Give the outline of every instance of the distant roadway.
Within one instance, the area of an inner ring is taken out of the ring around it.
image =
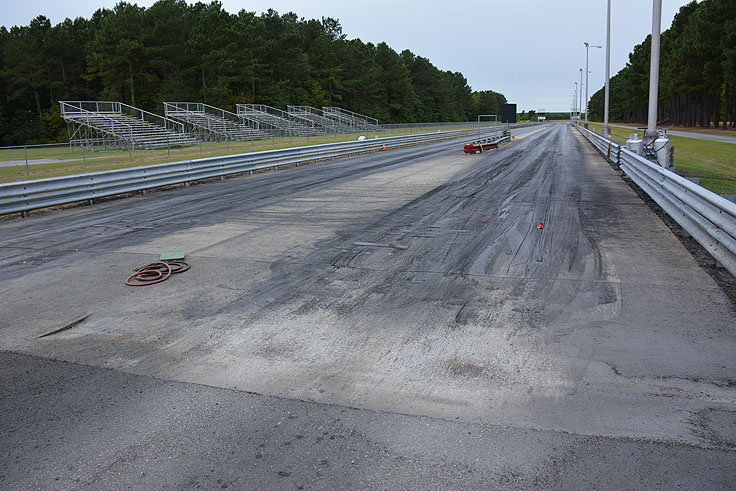
[[[730,143],[736,143],[736,137],[733,137],[694,132],[672,130],[668,129],[666,134],[688,138]],[[631,129],[638,129],[638,127],[630,125],[610,124],[610,126]]]
[[[729,299],[661,221],[576,131],[566,124],[528,130],[497,151],[464,156],[461,141],[432,144],[234,178],[0,222],[0,415],[0,487],[8,489],[152,488],[335,489],[529,489],[730,489],[736,482],[736,314]],[[192,269],[155,286],[132,288],[122,283],[132,269],[173,251],[185,251]]]

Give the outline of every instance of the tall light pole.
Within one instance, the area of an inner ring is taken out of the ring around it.
[[[610,91],[610,31],[611,9],[611,0],[607,0],[607,22],[606,45],[606,57],[605,78],[606,76],[605,84],[604,117],[603,134],[607,137],[611,133],[609,125],[609,113]]]
[[[579,109],[578,113],[579,119],[582,119],[582,97],[583,83],[582,79],[583,75],[583,69],[581,68],[579,69],[580,73],[580,90],[579,105]]]
[[[651,52],[650,63],[650,80],[648,122],[647,130],[643,139],[645,145],[650,145],[660,166],[671,170],[673,165],[670,140],[664,135],[658,136],[656,127],[657,123],[658,88],[659,78],[660,50],[661,8],[662,4],[662,0],[653,0],[652,27]]]
[[[574,108],[577,110],[579,106],[578,101],[578,83],[577,81],[573,83],[575,83]]]
[[[587,42],[583,42],[586,48],[586,72],[585,95],[585,122],[584,127],[588,129],[588,100],[589,96],[588,91],[589,82],[588,80],[589,68],[588,70],[589,64],[589,48],[591,47],[598,48],[602,48],[602,46],[596,45],[591,45]]]
[[[649,104],[648,113],[648,124],[644,139],[650,142],[657,138],[657,129],[656,131],[657,116],[659,69],[660,46],[661,10],[662,0],[653,0],[652,28],[650,70]]]

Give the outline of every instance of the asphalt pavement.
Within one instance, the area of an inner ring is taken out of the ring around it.
[[[464,156],[461,142],[433,144],[213,182],[0,222],[1,369],[0,488],[158,487],[315,488],[556,488],[561,489],[732,488],[736,478],[736,316],[728,299],[664,225],[583,138],[563,123],[528,132],[496,151]],[[169,251],[185,251],[193,269],[155,286],[131,288],[122,283],[131,270]]]

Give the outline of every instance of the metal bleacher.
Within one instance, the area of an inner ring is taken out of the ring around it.
[[[322,134],[325,132],[313,127],[313,124],[292,117],[285,111],[263,104],[237,104],[237,114],[240,118],[251,122],[256,125],[255,127],[274,136],[309,136]]]
[[[303,136],[320,135],[336,133],[351,133],[363,130],[378,129],[378,123],[376,119],[337,107],[325,107],[321,110],[310,106],[298,105],[288,105],[286,111],[262,104],[237,104],[237,116],[250,122],[257,128],[276,136]]]
[[[337,107],[325,107],[321,110],[310,106],[288,105],[288,112],[262,104],[237,104],[237,114],[202,103],[190,102],[164,102],[164,117],[120,102],[108,101],[59,101],[62,118],[69,124],[70,145],[100,146],[106,148],[151,149],[195,145],[201,142],[248,141],[276,136],[314,136],[339,133],[350,133],[377,128],[378,120]]]
[[[236,114],[219,108],[202,103],[184,102],[164,102],[164,112],[166,117],[182,122],[188,131],[199,136],[201,141],[247,141],[269,137],[269,135],[257,127],[255,123],[249,120],[241,118]]]
[[[306,125],[310,125],[315,128],[319,128],[322,132],[327,133],[345,132],[347,128],[336,119],[325,116],[321,110],[308,106],[302,106],[288,105],[287,109],[290,117],[301,121]]]
[[[59,101],[62,117],[70,127],[70,144],[94,145],[112,148],[134,148],[151,149],[193,145],[198,143],[197,139],[185,131],[184,125],[180,122],[136,108],[120,102],[108,101]]]
[[[338,107],[333,107],[323,106],[322,111],[324,115],[332,119],[339,121],[341,125],[349,128],[353,130],[374,129],[378,128],[378,119],[373,118]]]

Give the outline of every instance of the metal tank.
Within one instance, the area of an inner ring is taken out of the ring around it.
[[[637,133],[633,133],[629,135],[629,139],[626,142],[626,148],[631,151],[637,154],[637,155],[644,156],[644,145],[642,140]]]
[[[671,144],[670,139],[663,135],[660,135],[652,144],[653,149],[656,155],[657,161],[661,167],[667,169],[671,169],[673,164],[671,160]]]

